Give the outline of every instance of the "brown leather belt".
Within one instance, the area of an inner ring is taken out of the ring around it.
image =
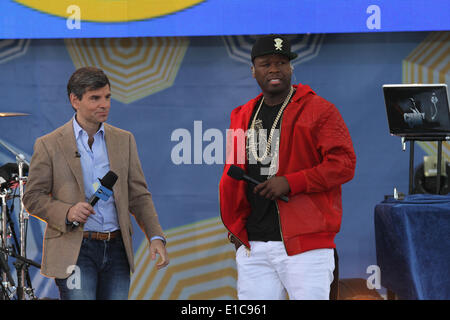
[[[115,230],[117,231],[103,233],[103,232],[84,231],[83,234],[83,238],[89,238],[93,240],[104,240],[108,241],[114,239],[118,237],[120,237],[121,233],[120,230]]]

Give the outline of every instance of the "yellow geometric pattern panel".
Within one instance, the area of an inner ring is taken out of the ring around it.
[[[66,18],[68,7],[75,5],[80,8],[82,20],[86,21],[105,22],[123,22],[149,19],[175,13],[181,11],[205,1],[206,0],[75,0],[15,0],[16,2],[42,12],[61,17]]]
[[[65,43],[72,60],[76,68],[87,66],[95,66],[103,69],[108,76],[112,86],[112,98],[124,103],[128,104],[172,86],[189,44],[189,39],[184,37],[150,37],[148,38],[126,38],[76,39],[65,39]]]
[[[156,261],[152,261],[149,252],[148,240],[143,240],[135,255],[136,270],[132,275],[130,288],[129,299],[136,300],[147,300],[151,299],[176,300],[237,299],[236,286],[237,276],[234,246],[227,240],[227,232],[219,218],[212,218],[166,231],[167,243],[167,248],[170,260],[169,266],[160,270],[155,269]]]
[[[402,64],[403,78],[403,83],[443,83],[450,84],[450,32],[432,32],[404,59]],[[437,142],[417,142],[421,146],[428,155],[437,156]],[[444,142],[442,146],[443,148],[443,160],[450,162],[450,146],[448,142]]]

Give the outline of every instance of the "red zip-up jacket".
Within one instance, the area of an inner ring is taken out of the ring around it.
[[[352,141],[347,128],[336,106],[314,93],[308,85],[294,85],[296,92],[282,115],[280,130],[279,161],[277,176],[286,176],[290,187],[289,202],[276,200],[282,237],[288,256],[319,248],[335,248],[334,238],[340,229],[342,214],[341,185],[353,178],[356,162]],[[230,166],[234,164],[246,170],[246,159],[241,158],[245,153],[245,139],[234,133],[247,131],[254,106],[263,95],[260,95],[232,111],[230,129],[227,136],[227,154],[225,168],[219,184],[219,197],[221,217],[226,229],[250,249],[246,227],[246,220],[252,210],[246,196],[246,182],[233,179],[226,174]]]

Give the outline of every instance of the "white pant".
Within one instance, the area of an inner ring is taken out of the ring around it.
[[[240,246],[236,253],[236,259],[238,275],[237,288],[239,300],[281,300],[287,298],[286,291],[291,300],[329,300],[330,285],[333,280],[334,262],[334,254],[333,249],[316,249],[292,256],[286,254],[284,244],[280,241],[263,242],[259,241],[250,241],[251,249],[249,255],[244,245]]]

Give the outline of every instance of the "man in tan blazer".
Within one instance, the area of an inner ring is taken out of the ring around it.
[[[29,213],[47,223],[44,239],[41,274],[50,277],[54,277],[60,292],[61,299],[127,299],[130,280],[130,271],[134,271],[131,212],[149,240],[152,260],[159,254],[161,259],[156,268],[165,267],[169,262],[164,236],[141,166],[134,137],[130,132],[105,124],[109,113],[111,92],[108,79],[101,69],[88,67],[78,69],[71,77],[68,84],[68,93],[70,101],[76,113],[73,119],[50,133],[36,140],[23,202]],[[87,201],[99,187],[98,180],[110,170],[117,174],[118,178],[113,188],[113,195],[105,201],[99,200],[93,208]]]

